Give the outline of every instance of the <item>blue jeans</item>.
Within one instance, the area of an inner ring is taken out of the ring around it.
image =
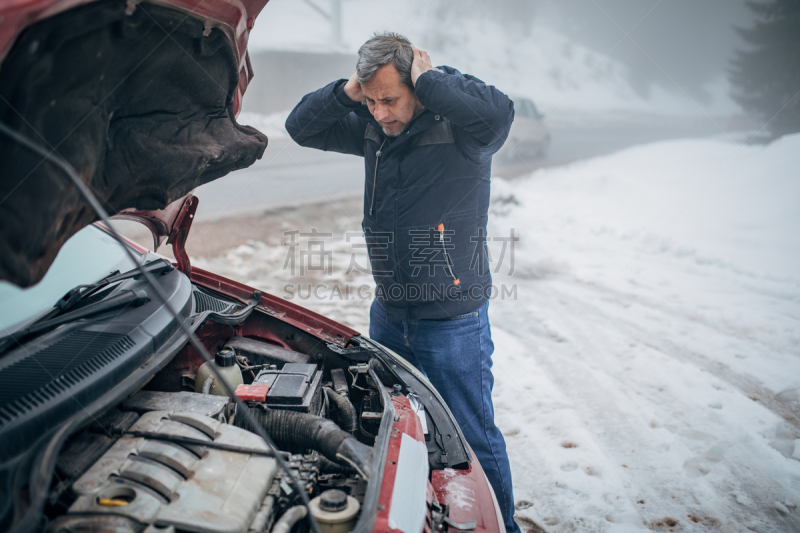
[[[375,299],[370,310],[370,337],[400,355],[425,374],[446,402],[478,459],[495,492],[508,533],[519,533],[519,528],[513,519],[514,503],[510,468],[503,436],[495,424],[491,393],[494,379],[491,370],[494,347],[487,315],[488,303],[472,313],[441,320],[415,320],[389,323],[383,307]]]

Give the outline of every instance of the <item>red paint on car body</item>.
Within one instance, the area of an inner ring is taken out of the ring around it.
[[[262,293],[261,302],[256,309],[302,330],[324,341],[344,348],[352,337],[360,334],[356,331],[335,321],[283,299],[266,293]],[[190,278],[192,282],[217,292],[247,303],[251,301],[254,289],[248,286],[213,273],[197,268],[192,268]],[[250,336],[246,323],[242,332],[242,336]],[[259,331],[253,331],[253,336],[259,336]],[[274,343],[284,345],[284,341]]]
[[[186,242],[199,202],[197,198],[192,195],[188,195],[181,204],[181,208],[178,212],[177,217],[174,223],[167,242],[172,245],[173,254],[176,259],[178,269],[191,278],[191,266],[188,254],[185,249]]]
[[[504,530],[498,520],[497,507],[494,503],[495,496],[482,468],[477,460],[473,460],[468,469],[462,470],[450,469],[434,470],[431,475],[431,480],[437,500],[442,504],[449,506],[449,517],[454,521],[462,524],[472,520],[476,520],[476,528],[469,533],[485,532],[490,533],[498,533]]]
[[[407,397],[403,395],[391,396],[395,412],[395,418],[392,427],[378,504],[378,510],[374,526],[373,533],[384,533],[398,530],[392,529],[389,525],[389,518],[397,473],[400,450],[402,439],[402,434],[406,434],[418,441],[425,443],[425,438],[419,418],[410,403]],[[430,533],[430,512],[429,510],[424,529],[426,533]],[[427,499],[429,505],[432,492],[430,482],[428,482]]]

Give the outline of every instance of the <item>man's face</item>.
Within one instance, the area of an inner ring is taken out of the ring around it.
[[[402,83],[398,72],[393,63],[388,63],[379,69],[373,79],[360,85],[369,110],[381,126],[385,134],[393,137],[399,135],[416,114],[423,109],[414,92],[406,85]]]

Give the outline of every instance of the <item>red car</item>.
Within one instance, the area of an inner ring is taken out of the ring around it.
[[[234,121],[251,73],[246,53],[247,36],[265,0],[137,1],[24,0],[0,5],[0,121],[69,163],[110,210],[151,228],[156,248],[165,240],[173,246],[175,264],[129,241],[126,246],[159,287],[152,286],[105,227],[57,166],[23,147],[12,135],[0,136],[1,196],[0,313],[0,526],[3,531],[272,532],[309,531],[311,515],[321,532],[432,532],[440,530],[503,531],[504,527],[491,487],[446,405],[430,383],[404,360],[352,329],[281,299],[191,266],[183,248],[198,202],[189,192],[196,186],[253,163],[264,152],[267,137]],[[255,419],[246,418],[218,378],[230,382]],[[215,359],[209,364],[188,341],[188,328]],[[258,434],[264,429],[277,445],[273,451]],[[168,296],[166,304],[156,297],[156,289]]]

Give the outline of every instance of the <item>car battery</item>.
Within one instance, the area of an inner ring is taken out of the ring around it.
[[[322,406],[322,391],[320,386],[323,372],[317,370],[317,365],[313,364],[287,363],[280,370],[272,369],[261,370],[253,381],[252,385],[269,385],[269,390],[266,396],[266,405],[270,408],[296,411],[314,414],[319,414]]]

